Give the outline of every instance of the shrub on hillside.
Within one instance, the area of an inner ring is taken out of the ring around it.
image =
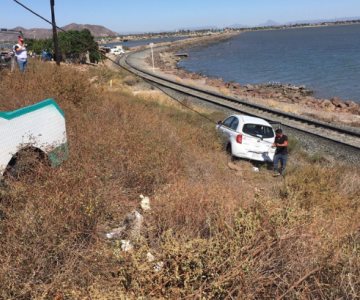
[[[99,94],[97,90],[93,88],[87,75],[81,72],[77,72],[72,68],[64,65],[59,68],[52,64],[45,64],[31,63],[25,75],[17,72],[6,74],[5,72],[1,74],[0,87],[1,92],[0,105],[0,110],[11,110],[49,98],[54,98],[61,106],[74,105],[79,105],[95,100]]]

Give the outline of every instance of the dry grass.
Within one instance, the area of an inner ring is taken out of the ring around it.
[[[262,167],[259,173],[254,173],[249,163],[242,161],[236,162],[241,171],[235,172],[227,167],[228,160],[214,134],[214,126],[195,115],[151,97],[141,98],[120,89],[121,85],[132,85],[135,81],[127,74],[118,74],[102,69],[82,73],[64,65],[59,69],[47,64],[31,65],[27,74],[0,74],[0,110],[12,109],[53,96],[65,111],[70,148],[70,159],[56,170],[40,165],[34,175],[25,176],[21,181],[8,181],[0,191],[0,299],[130,299],[134,298],[245,299],[281,298],[294,299],[355,299],[360,293],[360,230],[359,226],[360,172],[354,167],[311,163],[296,149],[292,152],[288,175],[284,180],[271,177],[271,172]],[[137,206],[140,192],[151,196],[153,210],[146,215],[142,236],[131,253],[121,252],[119,242],[109,243],[102,238],[102,231],[120,224],[125,214]],[[112,79],[118,84],[116,89],[110,90],[104,87]],[[149,250],[156,258],[151,264],[145,258]],[[159,261],[164,266],[158,270],[153,269]]]

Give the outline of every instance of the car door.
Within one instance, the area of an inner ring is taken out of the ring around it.
[[[238,135],[238,131],[237,131],[239,124],[239,119],[236,117],[235,116],[231,123],[229,128],[227,130],[227,134],[229,138],[229,141],[233,143],[234,142],[236,141],[236,136]]]
[[[229,142],[231,135],[232,128],[231,127],[232,124],[237,118],[233,116],[231,116],[229,117],[219,124],[217,125],[217,129],[221,139],[222,139],[222,142],[226,144]]]

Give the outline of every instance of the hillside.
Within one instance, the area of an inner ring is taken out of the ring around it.
[[[8,178],[0,188],[0,299],[356,299],[360,293],[360,202],[360,172],[357,165],[351,166],[327,159],[326,154],[309,155],[293,137],[289,136],[291,142],[288,172],[285,178],[273,178],[272,171],[262,164],[257,173],[250,162],[241,159],[231,162],[215,133],[214,125],[122,69],[113,71],[103,67],[62,65],[60,69],[53,64],[30,60],[27,75],[16,72],[3,74],[0,84],[0,111],[12,110],[53,96],[65,113],[70,154],[68,161],[56,169],[40,164],[19,180]],[[136,209],[143,217],[143,223],[112,239],[107,236],[112,229],[121,229],[127,215]],[[183,103],[217,121],[224,117],[224,113],[196,105],[190,98],[184,98]],[[140,194],[150,197],[150,212],[140,208]],[[131,240],[133,249],[124,248],[124,240]]]
[[[103,26],[97,25],[83,24],[79,24],[71,23],[61,28],[67,31],[68,30],[78,30],[87,29],[91,32],[94,37],[100,37],[117,36],[117,33]],[[24,33],[25,38],[30,39],[30,38],[37,39],[41,39],[50,38],[52,35],[52,30],[43,28],[34,28],[28,29],[21,27],[16,27],[11,30],[20,31]],[[12,35],[6,34],[0,34],[0,40],[16,40],[17,36],[16,34]]]
[[[82,24],[70,23],[72,24],[67,25],[63,27],[62,28],[67,31],[68,30],[78,30],[87,29],[91,32],[93,36],[98,37],[116,36],[119,35],[115,32],[103,26],[98,25]]]

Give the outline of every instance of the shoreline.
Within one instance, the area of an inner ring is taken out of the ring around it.
[[[319,28],[341,26],[349,26],[360,25],[360,20],[354,20],[352,21],[337,21],[320,23],[298,24],[293,24],[273,26],[255,27],[244,27],[228,28],[233,33],[241,33],[247,31],[262,31],[285,30],[299,29],[314,28]],[[121,39],[125,39],[127,41],[137,41],[149,39],[153,39],[171,37],[186,37],[193,38],[206,36],[202,33],[198,33],[195,31],[189,34],[175,34],[172,32],[155,33],[137,34],[120,34],[118,38],[111,39],[99,44],[114,43],[122,43]],[[211,29],[208,30],[211,31]]]
[[[224,94],[247,99],[255,103],[266,105],[291,113],[322,120],[322,121],[344,125],[352,127],[360,127],[360,104],[351,100],[343,100],[339,97],[321,98],[314,96],[314,92],[308,89],[304,86],[297,86],[290,84],[282,83],[244,84],[233,82],[226,82],[221,78],[213,77],[191,72],[179,67],[177,63],[183,59],[175,55],[180,51],[185,52],[191,48],[208,45],[225,41],[243,32],[238,33],[220,34],[208,37],[195,38],[177,41],[169,44],[167,49],[158,50],[154,47],[154,59],[156,67],[167,76],[173,77],[177,80],[182,80],[191,85],[200,86],[204,88],[213,89]],[[146,65],[150,68],[153,63],[149,55],[145,60]]]

